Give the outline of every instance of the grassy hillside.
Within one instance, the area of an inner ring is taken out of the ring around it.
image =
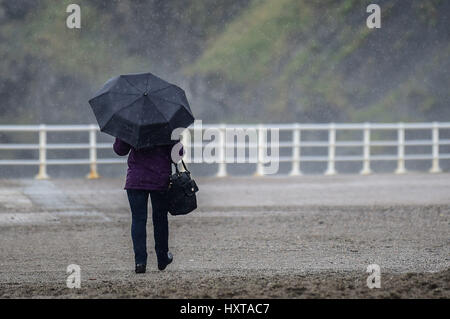
[[[377,2],[382,7],[382,29],[371,30],[366,27],[366,6],[372,1],[360,0],[253,0],[213,1],[149,0],[103,0],[97,1],[83,0],[77,1],[82,10],[82,30],[69,30],[65,26],[67,0],[0,0],[0,123],[83,123],[95,121],[86,102],[105,80],[117,74],[150,71],[184,87],[197,117],[210,122],[232,122],[403,121],[450,120],[450,76],[450,2],[442,0],[419,1],[381,0]]]
[[[202,52],[205,40],[219,32],[247,4],[248,0],[230,1],[232,2],[193,0],[188,2],[177,0],[132,0],[128,1],[108,0],[80,0],[76,2],[81,8],[81,30],[71,30],[66,27],[66,6],[74,1],[66,0],[0,0],[0,95],[2,102],[0,106],[0,123],[83,123],[96,122],[87,102],[92,95],[108,78],[120,74],[150,71],[184,86],[181,70]]]
[[[83,0],[78,2],[82,7],[82,21],[83,29],[76,31],[65,28],[66,8],[71,1],[21,1],[24,6],[21,10],[10,1],[3,7],[5,19],[1,22],[0,35],[0,58],[3,62],[0,66],[0,92],[3,102],[0,107],[3,111],[1,121],[6,123],[58,122],[63,117],[73,121],[79,121],[80,107],[73,102],[81,102],[80,94],[89,94],[89,86],[98,83],[115,74],[129,70],[138,70],[142,65],[141,58],[127,54],[125,46],[113,32],[109,32],[110,17],[99,12],[98,8],[88,5],[89,1]]]
[[[229,106],[223,114],[243,114],[248,118],[239,120],[262,119],[269,118],[275,121],[404,121],[449,119],[450,51],[450,7],[447,1],[379,1],[382,11],[382,29],[372,29],[366,28],[366,7],[371,1],[350,0],[340,1],[327,1],[288,0],[270,1],[255,1],[218,37],[211,40],[208,47],[192,67],[187,68],[188,74],[209,79],[209,90],[214,91],[216,87],[234,87],[225,95],[221,95],[217,104]],[[240,108],[245,113],[238,113]]]

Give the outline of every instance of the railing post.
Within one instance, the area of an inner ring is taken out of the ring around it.
[[[292,168],[290,174],[292,176],[297,176],[302,175],[301,171],[300,170],[300,154],[301,152],[300,147],[301,141],[301,137],[300,124],[296,123],[293,130],[292,141],[293,145],[292,152]]]
[[[430,173],[438,173],[442,172],[442,171],[439,165],[439,125],[437,122],[433,122],[432,129],[432,166],[430,170]]]
[[[405,132],[404,123],[398,123],[398,144],[397,149],[398,147],[397,164],[397,168],[395,172],[397,174],[402,174],[406,173],[405,164]]]
[[[45,179],[49,179],[46,168],[47,167],[46,158],[46,147],[47,133],[46,126],[42,123],[39,127],[39,169],[38,174],[34,177],[37,179],[41,180]]]
[[[89,134],[89,139],[90,167],[90,171],[88,175],[86,177],[89,179],[98,179],[99,177],[97,170],[97,143],[96,139],[97,131],[97,127],[93,124],[90,125]]]
[[[364,175],[368,175],[372,173],[370,166],[370,123],[365,123],[364,125],[363,138],[363,166],[361,171],[360,174]]]
[[[227,176],[226,163],[226,124],[221,124],[219,130],[219,159],[217,177],[223,177]]]
[[[266,137],[265,139],[265,133],[263,125],[259,124],[261,125],[258,125],[258,143],[257,147],[258,151],[258,155],[256,169],[255,176],[264,176],[264,150]]]
[[[336,138],[336,130],[335,125],[334,123],[330,123],[329,128],[329,133],[328,140],[329,138],[328,145],[328,166],[325,175],[334,175],[337,173],[335,169],[335,158]]]

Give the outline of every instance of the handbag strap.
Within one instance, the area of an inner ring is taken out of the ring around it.
[[[187,168],[187,167],[183,160],[181,160],[181,162],[183,166],[185,171],[189,174],[190,174],[190,172]],[[178,163],[176,163],[172,161],[172,163],[175,167],[177,175],[178,173],[179,175]]]

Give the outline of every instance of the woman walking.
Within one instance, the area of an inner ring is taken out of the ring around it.
[[[145,273],[147,262],[147,238],[146,229],[148,206],[148,200],[149,196],[151,200],[155,248],[159,270],[163,270],[173,261],[173,257],[168,248],[168,195],[167,191],[171,172],[171,154],[172,146],[156,146],[138,150],[116,137],[113,147],[116,154],[120,156],[124,156],[128,154],[128,169],[125,187],[127,194],[132,215],[131,233],[135,257],[135,273]]]
[[[171,156],[172,146],[175,142],[172,138],[174,128],[186,128],[194,122],[194,117],[183,89],[160,78],[151,73],[144,73],[119,75],[108,80],[89,102],[99,125],[100,130],[116,138],[113,148],[118,155],[123,156],[128,155],[128,170],[125,188],[127,192],[132,215],[131,232],[135,257],[136,273],[145,273],[147,264],[146,229],[148,199],[150,196],[152,207],[152,215],[154,231],[155,247],[159,270],[163,270],[172,262],[173,257],[168,248],[168,212],[169,208],[168,189],[171,171]]]

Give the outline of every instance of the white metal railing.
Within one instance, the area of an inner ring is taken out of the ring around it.
[[[220,133],[217,141],[220,155],[217,176],[227,176],[227,159],[224,152],[228,146],[225,136],[225,129],[255,129],[258,133],[258,145],[243,144],[236,147],[249,147],[256,146],[258,150],[255,175],[264,175],[264,164],[261,149],[266,146],[262,133],[263,129],[277,129],[281,131],[292,131],[292,138],[288,141],[280,141],[279,148],[292,148],[291,156],[282,156],[278,157],[278,162],[290,162],[292,166],[290,175],[301,175],[301,162],[327,162],[326,175],[333,175],[337,173],[335,166],[336,162],[362,162],[361,175],[371,174],[371,161],[397,161],[397,167],[394,173],[401,174],[406,173],[405,160],[431,160],[430,174],[441,172],[440,160],[450,160],[450,153],[440,153],[440,146],[450,145],[450,139],[439,139],[439,132],[443,129],[450,129],[450,122],[434,122],[432,123],[399,123],[317,124],[302,124],[298,123],[290,124],[264,125],[203,125],[201,129],[217,129]],[[97,134],[99,130],[98,125],[0,125],[0,132],[37,132],[39,136],[39,144],[26,144],[0,143],[0,150],[37,150],[39,154],[38,159],[17,159],[9,160],[0,158],[0,166],[11,165],[35,165],[40,167],[36,179],[48,179],[47,166],[52,165],[90,165],[90,171],[87,177],[91,179],[98,178],[97,166],[101,164],[122,164],[127,162],[122,158],[98,158],[97,150],[111,148],[111,143],[97,143]],[[47,143],[47,136],[48,132],[88,132],[89,143],[59,143],[55,144]],[[52,150],[63,150],[66,149],[89,149],[89,158],[83,159],[47,159],[47,151]],[[328,131],[328,141],[310,141],[302,140],[302,133],[308,131]],[[431,132],[431,139],[421,140],[407,140],[404,133],[408,130],[427,130]],[[363,140],[337,141],[337,131],[362,131]],[[397,140],[372,140],[371,133],[375,131],[397,131]],[[375,146],[389,146],[397,148],[397,155],[371,155],[371,149]],[[404,154],[407,146],[431,146],[431,154]],[[327,148],[328,152],[327,156],[301,156],[303,148]],[[362,149],[361,155],[348,155],[336,156],[337,147],[358,147]],[[188,140],[184,147],[203,146],[191,144]],[[190,130],[196,129],[193,125]]]

